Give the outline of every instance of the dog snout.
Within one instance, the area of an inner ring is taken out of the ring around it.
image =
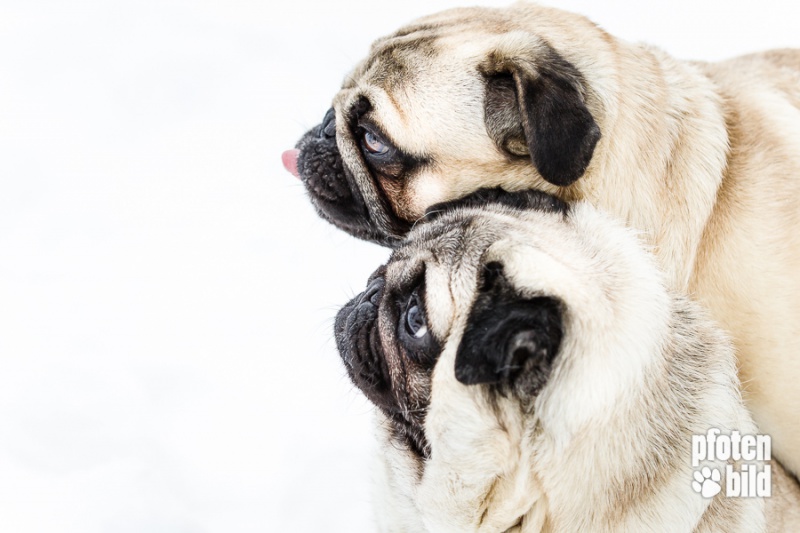
[[[331,107],[326,113],[320,126],[319,133],[319,138],[331,138],[335,136],[336,129],[335,110]]]
[[[385,279],[379,276],[373,279],[369,284],[359,299],[359,305],[369,304],[375,307],[379,307],[380,300],[385,284]]]

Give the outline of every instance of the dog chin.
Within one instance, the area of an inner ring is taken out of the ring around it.
[[[342,230],[358,238],[389,247],[395,247],[402,240],[389,234],[375,222],[359,188],[352,174],[345,164],[337,146],[335,134],[326,133],[324,121],[306,133],[296,145],[298,151],[295,161],[291,161],[289,166],[293,167],[306,189],[312,203],[320,217]],[[401,229],[398,234],[403,234],[408,229],[403,222],[392,216],[392,224]]]
[[[335,137],[325,136],[321,124],[312,129],[301,138],[296,147],[299,152],[294,163],[298,176],[306,188],[313,206],[322,218],[339,228],[359,238],[377,242],[385,239],[370,222],[369,214],[351,175],[345,171],[342,159],[336,146]]]

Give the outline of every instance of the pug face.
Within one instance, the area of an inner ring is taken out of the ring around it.
[[[385,531],[601,531],[658,530],[667,524],[690,531],[704,521],[709,503],[691,491],[690,437],[712,427],[755,429],[739,397],[733,354],[725,339],[691,303],[670,294],[652,260],[632,233],[583,203],[569,208],[539,192],[525,195],[472,207],[469,202],[437,208],[371,277],[366,290],[341,309],[334,324],[337,345],[351,381],[375,404],[382,458],[377,499]],[[763,526],[761,505],[722,498],[712,501],[714,519],[728,512],[733,517],[726,530]]]
[[[489,384],[501,394],[513,394],[526,404],[530,404],[547,380],[562,337],[559,299],[518,289],[507,279],[502,262],[486,260],[487,247],[503,232],[504,224],[485,231],[470,228],[484,217],[462,219],[453,227],[439,225],[439,232],[425,236],[425,246],[432,246],[423,255],[396,253],[389,265],[377,270],[371,277],[366,290],[342,308],[335,322],[335,338],[350,378],[390,421],[394,437],[422,460],[429,457],[430,449],[423,428],[430,402],[432,374],[453,325],[451,316],[454,310],[442,292],[443,276],[449,276],[457,271],[465,283],[478,282],[455,364],[455,376],[462,384]],[[527,193],[527,200],[553,212],[564,214],[566,206],[539,193]],[[433,251],[443,244],[452,253],[439,255]]]
[[[378,408],[381,433],[387,448],[398,454],[400,470],[411,476],[402,493],[410,492],[424,475],[437,477],[434,457],[443,458],[444,448],[437,427],[451,426],[452,416],[477,401],[483,405],[511,403],[532,414],[535,401],[550,377],[562,338],[562,301],[544,292],[520,288],[510,279],[503,262],[492,259],[491,247],[512,229],[506,216],[485,225],[494,215],[475,209],[474,216],[452,219],[431,214],[439,223],[418,235],[413,246],[396,251],[389,263],[374,273],[365,292],[353,299],[338,313],[335,325],[337,345],[350,378]],[[526,205],[536,205],[557,219],[565,216],[566,206],[539,193],[526,193]],[[388,531],[425,531],[428,526],[405,522],[408,517],[420,516],[415,510],[404,517],[389,518]],[[475,398],[453,410],[446,405],[456,399],[445,392],[455,383]],[[404,506],[393,501],[388,504],[392,514]],[[482,429],[472,436],[483,441]],[[484,205],[486,195],[473,201]],[[450,210],[443,205],[434,213]],[[482,488],[487,474],[480,474]],[[438,383],[443,377],[448,384]]]
[[[561,193],[585,173],[601,135],[598,121],[602,113],[597,98],[582,71],[551,43],[571,36],[563,34],[565,21],[574,27],[575,35],[584,30],[598,31],[583,18],[556,11],[519,6],[509,10],[456,10],[426,18],[374,43],[370,55],[348,77],[322,122],[299,141],[291,166],[302,179],[320,215],[355,236],[394,246],[431,205],[461,197],[477,189],[502,186],[507,190],[536,188]],[[543,30],[530,26],[535,21]]]

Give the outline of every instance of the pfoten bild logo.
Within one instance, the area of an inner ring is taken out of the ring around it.
[[[771,438],[767,435],[742,435],[735,430],[728,435],[715,428],[710,428],[706,435],[692,435],[692,465],[695,469],[692,485],[694,490],[706,498],[714,497],[722,491],[722,473],[719,468],[704,466],[700,468],[701,462],[728,462],[724,468],[724,488],[726,497],[771,497],[771,465],[764,463],[771,460]],[[738,462],[731,465],[730,461]]]

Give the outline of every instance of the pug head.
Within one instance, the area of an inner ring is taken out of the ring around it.
[[[599,345],[622,342],[615,334],[621,323],[604,320],[610,293],[627,293],[627,286],[614,287],[615,279],[629,273],[623,264],[619,271],[599,272],[593,247],[582,235],[590,225],[576,229],[571,208],[553,197],[537,191],[512,194],[493,189],[480,191],[463,199],[431,207],[425,222],[417,225],[387,263],[373,274],[366,291],[352,299],[337,315],[334,333],[348,376],[376,407],[392,477],[403,471],[403,482],[394,479],[386,485],[404,487],[391,498],[408,497],[426,510],[431,521],[460,519],[467,531],[482,519],[504,531],[529,512],[542,493],[533,476],[534,442],[542,436],[542,419],[548,423],[547,437],[570,432],[599,410],[607,409],[620,389],[597,385],[617,367],[624,368],[608,380],[624,388],[638,370],[637,365],[606,360],[584,360],[592,342],[575,329],[604,331],[595,337],[593,349],[608,352]],[[457,483],[457,495],[444,501],[442,484]],[[648,320],[646,311],[626,320]],[[590,305],[601,310],[599,318],[586,308]],[[402,507],[393,499],[389,509]],[[618,312],[615,321],[626,321]],[[464,507],[452,507],[455,499]]]
[[[368,288],[339,311],[335,323],[336,344],[352,382],[375,404],[381,452],[379,511],[390,531],[503,531],[656,530],[673,521],[678,529],[692,530],[708,504],[691,490],[691,437],[715,426],[753,431],[752,420],[741,402],[733,353],[726,339],[694,304],[667,291],[662,274],[633,231],[581,201],[570,206],[542,192],[507,193],[494,188],[434,207],[369,281]],[[746,516],[737,512],[716,510],[714,515]],[[739,505],[735,500],[723,498],[714,505]]]
[[[411,257],[407,248],[396,252],[389,264],[378,269],[370,278],[367,289],[344,306],[337,315],[334,329],[337,345],[351,380],[381,411],[390,422],[394,437],[421,459],[428,458],[430,451],[424,430],[424,420],[429,406],[431,378],[450,326],[434,315],[451,312],[437,304],[443,300],[441,281],[436,281],[432,287],[429,280],[465,267],[477,278],[477,291],[456,360],[455,375],[464,385],[485,384],[507,393],[511,391],[530,402],[546,381],[562,337],[559,299],[543,295],[528,295],[516,289],[506,276],[501,261],[485,262],[480,256],[504,228],[499,225],[476,233],[471,226],[483,217],[458,219],[454,227],[438,225],[443,232],[426,235],[423,255]],[[508,206],[523,209],[538,209],[563,217],[567,210],[566,205],[553,197],[534,191],[516,194],[487,189],[478,191],[459,201],[432,206],[427,217],[431,222],[456,207],[481,206],[490,202],[498,209]],[[457,242],[464,253],[439,254],[434,251]],[[432,255],[437,255],[442,262],[431,263]]]
[[[286,166],[301,178],[320,216],[355,236],[396,247],[412,225],[431,205],[460,198],[480,188],[502,187],[507,190],[540,189],[567,198],[575,195],[572,187],[588,170],[601,134],[602,105],[585,71],[594,71],[602,50],[609,45],[596,27],[580,16],[529,4],[520,4],[508,9],[458,9],[426,17],[374,43],[369,55],[347,78],[322,123],[307,133],[293,150],[284,154]]]

